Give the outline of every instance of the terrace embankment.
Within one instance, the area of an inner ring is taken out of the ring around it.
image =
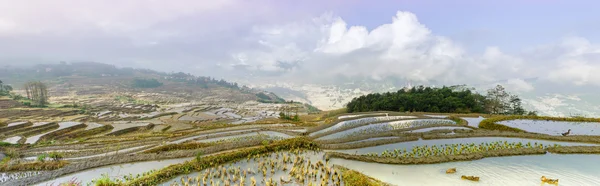
[[[552,147],[548,148],[548,152],[552,153],[561,154],[600,154],[600,146],[567,146],[569,147],[563,146],[559,146],[561,147]]]
[[[463,154],[453,154],[441,156],[410,157],[404,157],[400,158],[396,157],[385,157],[379,156],[359,155],[336,152],[327,152],[326,155],[329,158],[339,158],[351,160],[389,164],[430,164],[461,161],[469,161],[481,159],[489,157],[515,156],[528,155],[534,155],[550,153],[565,154],[600,154],[600,146],[550,146],[552,147],[540,148],[518,148],[502,149],[467,153]]]
[[[91,136],[103,133],[110,131],[114,128],[112,125],[103,125],[105,126],[95,128],[88,130],[79,131],[75,131],[60,135],[61,136],[56,137],[56,140],[64,140],[80,138],[84,137]]]
[[[339,171],[342,176],[342,179],[345,185],[349,185],[349,186],[353,185],[368,186],[390,186],[392,185],[383,182],[374,178],[367,176],[357,171],[349,169],[345,167],[338,165],[334,165],[333,167]]]
[[[441,124],[443,125],[437,125],[425,126],[415,127],[383,132],[372,133],[360,135],[346,136],[347,137],[333,139],[317,140],[317,143],[322,144],[329,144],[344,143],[362,140],[379,137],[386,137],[397,136],[401,137],[408,136],[421,136],[429,134],[449,133],[453,131],[456,133],[467,133],[474,132],[471,130],[464,130],[456,129],[452,130],[446,129],[442,129],[434,130],[426,132],[414,133],[406,133],[409,131],[437,127],[456,127],[456,125],[447,125]]]
[[[13,164],[0,164],[0,172],[19,171],[36,171],[49,170],[53,170],[61,168],[69,164],[69,162],[65,161],[46,161],[44,162],[32,162]]]
[[[343,153],[335,152],[327,152],[326,156],[330,158],[338,158],[361,161],[366,162],[371,162],[389,164],[430,164],[450,162],[461,161],[468,161],[482,159],[488,157],[517,156],[515,155],[526,155],[545,154],[547,150],[538,148],[521,148],[519,149],[504,149],[491,151],[479,152],[464,154],[458,154],[442,156],[413,157],[400,158],[386,157],[380,157],[361,155],[355,155]]]
[[[336,144],[320,144],[320,147],[323,149],[337,150],[348,149],[352,149],[366,147],[382,145],[394,143],[404,142],[411,141],[415,141],[419,139],[419,137],[415,136],[403,136],[405,137],[401,137],[389,139],[383,139],[379,140],[367,141],[352,143],[346,144],[348,143]]]

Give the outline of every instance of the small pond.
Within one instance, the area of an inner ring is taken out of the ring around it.
[[[530,132],[546,134],[551,135],[562,135],[560,134],[566,132],[571,129],[570,135],[596,135],[600,136],[600,122],[579,122],[557,121],[535,120],[511,120],[507,121],[502,121],[497,123],[508,126],[521,129]]]

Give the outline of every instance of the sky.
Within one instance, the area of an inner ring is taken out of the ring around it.
[[[268,78],[314,82],[339,76],[371,78],[375,80],[393,77],[419,82],[438,82],[444,84],[478,84],[503,80],[515,91],[528,92],[536,89],[527,79],[536,78],[552,86],[569,86],[600,93],[600,35],[600,11],[594,10],[600,6],[599,1],[519,0],[492,1],[470,0],[443,1],[421,0],[382,0],[360,1],[356,0],[302,1],[260,0],[214,0],[210,1],[184,0],[161,1],[153,0],[87,0],[30,0],[24,1],[0,0],[0,66],[17,66],[27,64],[67,61],[95,61],[125,67],[146,68],[170,72],[182,71],[198,75],[239,78],[243,77]]]

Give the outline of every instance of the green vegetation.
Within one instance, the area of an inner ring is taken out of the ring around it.
[[[380,181],[373,178],[369,177],[354,170],[351,170],[341,166],[336,165],[333,167],[340,171],[340,173],[342,176],[342,180],[345,185],[349,185],[374,186],[380,186],[387,185]]]
[[[110,179],[111,178],[107,175],[109,174],[102,174],[102,176],[100,178],[92,180],[92,182],[94,185],[95,186],[114,186],[121,185],[116,182]]]
[[[517,143],[509,143],[506,141],[496,141],[496,142],[476,144],[475,143],[465,144],[448,144],[440,146],[439,147],[435,145],[431,146],[419,146],[413,147],[411,151],[407,151],[406,149],[395,149],[391,151],[386,150],[380,154],[372,153],[366,154],[366,156],[380,157],[393,158],[405,158],[410,157],[415,158],[419,157],[440,156],[456,155],[474,153],[492,151],[509,149],[530,148],[537,148],[544,149],[552,146],[545,146],[536,143],[532,144],[529,141],[527,144]],[[559,147],[555,143],[554,147]]]
[[[299,117],[296,113],[294,116],[292,116],[288,114],[283,113],[285,112],[280,112],[279,117],[280,119],[294,121],[300,121]]]
[[[48,156],[47,154],[41,154],[37,156],[37,160],[40,162],[45,162],[45,161]]]
[[[386,111],[399,111],[443,113],[475,113],[508,114],[523,115],[527,113],[522,107],[520,97],[507,93],[503,87],[499,85],[494,88],[489,90],[486,96],[479,94],[461,86],[453,86],[449,87],[435,88],[420,86],[409,89],[402,89],[396,92],[389,92],[381,94],[378,93],[365,95],[354,99],[345,106],[348,112]]]
[[[255,94],[258,98],[258,102],[265,103],[285,103],[287,102],[283,99],[272,93],[268,93],[271,95],[268,95],[262,92],[258,92],[260,93]]]
[[[69,162],[65,161],[47,161],[45,162],[37,161],[35,162],[24,163],[16,164],[1,164],[0,167],[0,171],[2,172],[15,171],[36,171],[49,170],[53,170],[61,168],[69,164]]]
[[[180,164],[172,165],[158,171],[156,171],[149,175],[127,182],[126,185],[156,185],[181,174],[189,173],[192,171],[199,171],[211,167],[234,161],[239,160],[257,155],[286,150],[301,149],[314,150],[318,150],[317,144],[305,138],[293,138],[291,139],[283,140],[271,144],[267,146],[263,146],[245,149],[241,149],[236,151],[225,153],[219,155],[209,156],[202,158],[201,161],[193,160]]]
[[[132,86],[135,88],[155,88],[159,87],[163,85],[164,84],[155,79],[147,79],[135,78],[132,83]]]
[[[305,102],[304,107],[308,108],[307,109],[309,114],[313,114],[321,112],[321,110],[309,104],[306,104]]]

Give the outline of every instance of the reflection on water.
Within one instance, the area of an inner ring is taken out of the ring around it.
[[[600,122],[575,122],[557,121],[535,120],[510,120],[508,121],[502,121],[497,123],[511,127],[518,128],[530,132],[546,134],[553,135],[562,135],[560,134],[566,132],[571,129],[570,135],[600,135]]]
[[[56,179],[38,184],[39,186],[52,185],[50,184],[57,185],[60,183],[66,182],[74,178],[86,185],[94,179],[100,178],[104,174],[108,174],[111,178],[121,178],[125,175],[129,175],[130,174],[134,175],[143,173],[149,171],[153,169],[159,169],[168,166],[168,165],[182,163],[189,160],[194,158],[181,158],[179,159],[173,159],[156,161],[140,162],[123,164],[108,166],[87,170],[64,176],[60,177]]]
[[[526,139],[518,138],[496,137],[477,137],[475,138],[459,138],[447,139],[425,140],[413,141],[390,144],[362,148],[358,149],[340,150],[334,150],[332,151],[354,154],[381,153],[387,149],[391,150],[398,149],[402,149],[406,148],[407,151],[411,151],[413,147],[418,146],[422,146],[426,145],[429,146],[436,145],[438,146],[446,144],[457,144],[476,143],[474,144],[487,143],[501,141],[506,141],[509,143],[516,143],[520,142],[524,144],[529,142],[532,144],[536,143],[545,145],[550,145],[557,144],[563,146],[584,146],[595,145],[593,144],[582,143],[566,142],[559,142],[543,140]]]
[[[245,159],[221,166],[214,167],[198,172],[178,176],[162,184],[163,186],[176,185],[187,185],[187,178],[192,178],[189,185],[217,185],[225,185],[226,180],[231,185],[239,185],[250,186],[252,177],[256,180],[256,185],[266,185],[266,180],[272,179],[278,185],[304,185],[297,182],[296,179],[292,179],[293,175],[305,176],[305,186],[310,182],[314,185],[320,185],[325,170],[332,170],[330,164],[321,163],[323,169],[319,169],[316,162],[323,161],[323,152],[307,151],[298,155],[288,152],[281,152],[273,153],[269,155],[256,158]],[[333,185],[342,177],[329,176],[328,183],[323,185]],[[220,177],[222,170],[227,170],[227,175]],[[290,183],[282,183],[282,180],[291,181]],[[290,173],[296,169],[296,174]],[[335,177],[336,182],[330,178]],[[182,179],[186,183],[181,183]],[[341,186],[345,183],[340,183]]]
[[[369,134],[388,131],[400,129],[412,128],[444,124],[448,125],[452,124],[456,124],[453,120],[439,119],[415,119],[413,120],[404,120],[387,122],[367,125],[358,127],[343,131],[317,138],[317,140],[327,140],[346,137],[349,136],[357,136],[365,134]]]
[[[406,132],[418,133],[421,132],[427,132],[435,130],[443,130],[447,129],[448,130],[463,129],[468,130],[472,130],[471,128],[463,127],[431,127],[429,128],[418,129],[409,131]]]
[[[484,120],[486,118],[484,118],[480,116],[481,117],[475,118],[466,118],[468,117],[460,118],[465,120],[467,121],[469,126],[476,127],[478,128],[480,122]]]
[[[416,116],[380,116],[376,117],[373,117],[363,118],[345,121],[340,122],[332,126],[319,131],[314,132],[308,135],[312,136],[323,133],[336,130],[342,128],[350,128],[354,126],[361,126],[359,125],[375,122],[403,119],[416,118]]]
[[[501,186],[512,185],[518,186],[537,185],[541,185],[540,176],[545,176],[552,179],[559,179],[559,185],[564,186],[600,186],[600,168],[598,168],[600,160],[600,155],[564,155],[548,154],[546,155],[519,156],[487,158],[473,161],[443,163],[439,164],[419,165],[398,165],[371,163],[340,159],[331,159],[332,163],[344,166],[348,168],[357,170],[367,175],[394,185],[429,186],[435,185],[448,186],[481,185],[497,185]],[[461,175],[471,175],[480,177],[480,182],[473,182],[459,179]],[[457,173],[453,174],[446,174],[445,169],[457,167]]]

